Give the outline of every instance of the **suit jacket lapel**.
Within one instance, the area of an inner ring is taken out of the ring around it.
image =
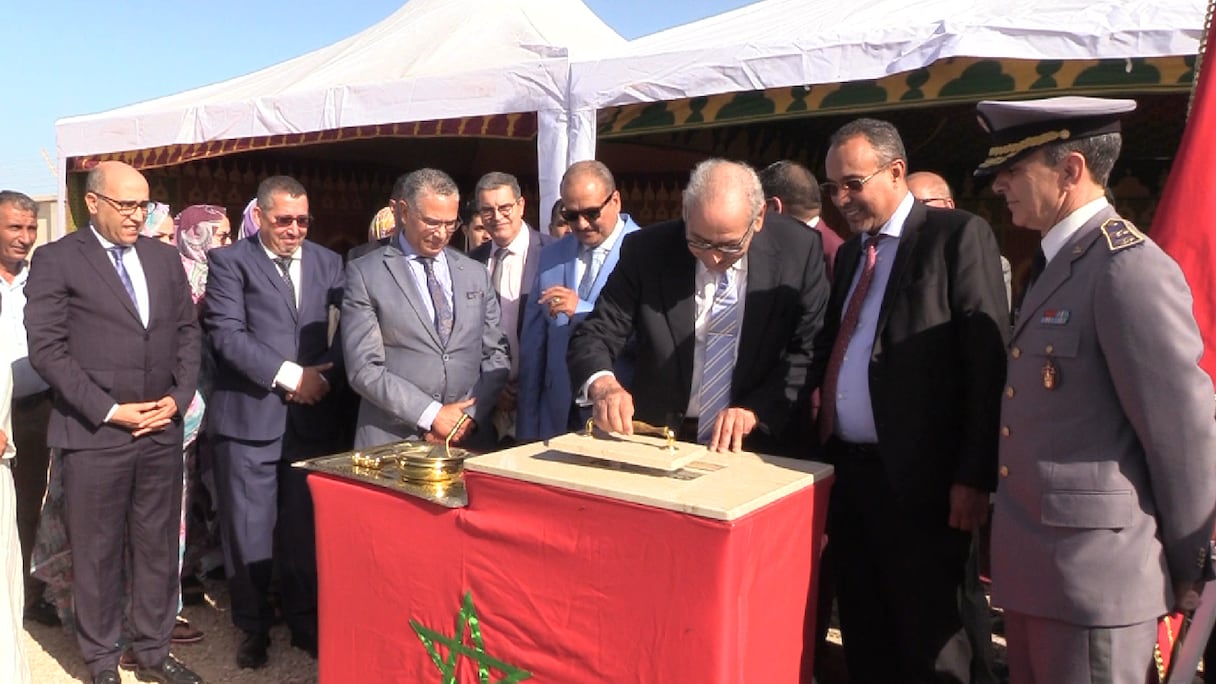
[[[395,245],[391,245],[382,252],[383,262],[391,277],[396,283],[422,323],[421,327],[425,330],[437,348],[442,348],[434,324],[422,299],[422,295],[410,270],[406,256]],[[455,291],[455,279],[453,285]]]
[[[269,281],[271,287],[279,292],[283,302],[293,319],[298,321],[298,311],[296,310],[295,297],[284,280],[278,266],[271,260],[257,235],[243,242],[248,243],[247,249],[250,253],[251,259],[255,266]],[[303,261],[301,262],[301,278],[307,280],[303,275]]]
[[[629,217],[624,217],[621,235],[617,236],[612,248],[605,257],[596,276],[590,295],[591,300],[596,300],[606,281],[615,267],[619,260],[620,250],[626,236],[639,228]],[[572,288],[577,290],[577,284]]]
[[[138,310],[119,278],[114,264],[109,254],[92,234],[92,228],[77,231],[80,249],[84,254],[87,262],[97,271],[101,278],[111,289],[115,298],[135,319],[142,326]]]
[[[762,230],[754,239],[748,254],[747,275],[743,323],[737,351],[737,362],[732,373],[732,386],[740,386],[739,378],[751,377],[743,372],[748,371],[758,356],[759,339],[764,336],[772,311],[773,293],[777,283],[781,281],[781,263],[775,245]]]
[[[452,287],[454,320],[450,340],[454,340],[463,335],[469,335],[479,340],[481,336],[480,329],[484,322],[481,308],[477,308],[476,315],[462,315],[465,309],[463,303],[479,290],[479,284],[484,276],[484,267],[479,264],[474,265],[465,260],[453,258],[449,251],[447,260]],[[472,314],[473,309],[469,306],[468,313]],[[491,296],[492,292],[483,296]]]
[[[314,320],[325,317],[311,311],[319,302],[324,307],[327,303],[326,293],[320,291],[323,287],[320,269],[320,259],[314,245],[305,240],[301,254],[301,282],[296,286],[301,288],[298,320]]]
[[[683,243],[684,232],[682,228],[679,232],[681,249],[670,251],[673,255],[660,279],[661,297],[669,329],[673,336],[672,342],[676,355],[682,394],[686,395],[690,392],[695,339],[693,334],[695,323],[695,294],[696,260]],[[680,407],[681,413],[686,407]]]
[[[898,299],[897,295],[904,286],[911,270],[909,266],[916,249],[926,217],[926,209],[921,203],[914,203],[899,236],[897,248],[880,308],[876,326],[873,350],[876,355],[881,349],[882,332],[890,316],[893,306]]]

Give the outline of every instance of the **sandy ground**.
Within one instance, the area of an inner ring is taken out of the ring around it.
[[[268,666],[257,670],[240,670],[235,663],[235,653],[240,633],[232,624],[228,614],[227,592],[222,581],[206,581],[208,603],[202,605],[185,607],[183,614],[194,625],[205,633],[204,640],[194,644],[172,646],[172,653],[209,683],[246,683],[305,684],[317,682],[317,663],[307,654],[290,646],[288,629],[281,624],[272,629]],[[34,684],[64,684],[90,681],[76,642],[62,628],[49,628],[26,619],[24,641]],[[132,672],[120,672],[124,684],[138,682]]]

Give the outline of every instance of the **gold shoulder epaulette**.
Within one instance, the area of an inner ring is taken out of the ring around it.
[[[1100,229],[1106,240],[1110,251],[1114,252],[1140,244],[1146,240],[1146,236],[1142,233],[1130,222],[1120,218],[1107,219],[1101,226]]]

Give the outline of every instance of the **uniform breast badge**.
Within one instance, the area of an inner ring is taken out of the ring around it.
[[[1058,367],[1056,366],[1052,357],[1048,356],[1042,368],[1042,379],[1043,387],[1048,390],[1054,390],[1058,385],[1060,380]]]

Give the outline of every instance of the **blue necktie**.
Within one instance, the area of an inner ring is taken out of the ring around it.
[[[583,275],[579,283],[577,292],[579,300],[584,302],[589,301],[600,266],[597,262],[597,257],[600,250],[597,248],[585,248],[581,256],[585,266]]]
[[[719,275],[708,322],[702,377],[699,395],[699,417],[697,437],[698,443],[707,444],[712,437],[715,420],[718,414],[729,407],[731,383],[738,328],[738,302],[734,268]]]
[[[432,301],[435,313],[434,325],[442,346],[446,347],[453,328],[453,313],[452,308],[434,272],[434,257],[418,257],[424,268],[427,281],[428,290]]]
[[[124,253],[130,247],[124,246],[114,246],[107,249],[112,257],[117,274],[123,286],[138,311],[138,304],[133,283],[122,261]]]

